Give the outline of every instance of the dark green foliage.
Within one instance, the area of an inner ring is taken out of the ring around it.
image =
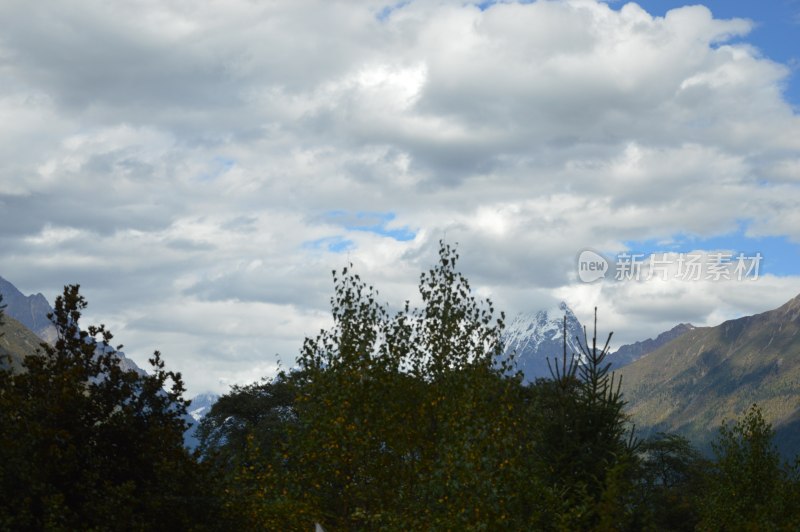
[[[640,443],[639,450],[641,460],[641,470],[642,508],[647,512],[656,529],[667,531],[689,531],[695,529],[699,518],[695,502],[702,493],[702,489],[708,463],[691,445],[687,439],[678,435],[660,433]]]
[[[231,483],[229,502],[253,528],[308,529],[315,520],[332,529],[446,530],[451,529],[535,529],[545,513],[547,497],[525,465],[534,451],[523,436],[528,433],[526,391],[517,380],[506,377],[509,368],[500,362],[502,319],[494,318],[491,303],[476,301],[465,278],[455,271],[457,256],[450,247],[442,244],[438,265],[420,277],[421,309],[411,309],[408,303],[394,316],[377,302],[377,293],[348,269],[334,276],[336,290],[332,302],[334,327],[305,342],[299,361],[300,371],[285,379],[295,390],[291,424],[268,424],[268,437],[251,432]],[[242,402],[257,400],[255,387],[237,391],[250,397]],[[241,438],[233,437],[229,445],[241,446]]]
[[[702,460],[700,454],[694,449],[686,438],[673,434],[658,433],[658,434],[642,442],[639,449],[642,459],[643,470],[650,485],[671,489],[685,485],[691,480],[691,476]]]
[[[569,357],[565,347],[560,362],[552,364],[552,377],[526,386],[513,373],[513,360],[501,359],[503,317],[495,318],[491,302],[475,300],[467,280],[456,271],[457,253],[442,244],[438,264],[420,277],[421,308],[406,305],[394,315],[377,302],[377,293],[348,268],[334,275],[333,327],[304,342],[296,370],[255,384],[235,387],[215,404],[198,429],[203,460],[199,462],[182,447],[186,407],[180,375],[167,371],[157,351],[150,377],[122,370],[104,326],[79,329],[79,317],[86,304],[73,285],[56,302],[53,319],[59,333],[58,342],[26,357],[22,372],[0,371],[0,529],[177,530],[206,529],[255,530],[311,530],[315,521],[335,530],[800,530],[798,470],[780,465],[771,429],[755,406],[735,425],[724,425],[714,446],[716,461],[704,461],[684,438],[664,433],[643,442],[636,441],[626,418],[620,384],[605,360],[609,342],[599,349],[595,332],[590,345],[584,332],[581,353]]]
[[[289,423],[293,423],[296,417],[293,411],[296,389],[293,382],[283,373],[276,378],[245,386],[233,386],[230,392],[220,397],[200,423],[197,433],[200,444],[200,451],[207,459],[216,461],[218,467],[229,471],[237,464],[237,460],[245,455],[248,445],[256,444],[267,453],[284,445]]]
[[[595,331],[590,348],[585,333],[583,340],[579,339],[582,351],[579,355],[568,355],[566,348],[566,319],[564,325],[564,351],[560,362],[551,363],[552,379],[540,379],[534,387],[535,401],[531,416],[539,430],[533,435],[537,457],[536,472],[563,500],[559,516],[560,526],[573,529],[602,528],[613,523],[616,529],[635,528],[638,524],[632,489],[638,465],[636,451],[637,446],[623,410],[625,404],[620,391],[620,385],[606,360],[611,334],[601,350],[597,344],[595,315]]]
[[[0,327],[2,327],[5,323],[3,317],[4,319],[4,312],[7,305],[6,305],[2,303],[3,299],[3,295],[1,293],[0,296]],[[1,338],[4,334],[1,330],[0,332],[0,336]]]
[[[188,529],[211,505],[202,489],[201,470],[182,445],[186,407],[180,375],[166,370],[158,351],[151,360],[154,374],[146,376],[122,370],[109,342],[113,335],[102,326],[79,329],[78,322],[86,303],[76,286],[68,286],[56,301],[52,320],[59,332],[55,347],[42,343],[40,352],[29,354],[24,361],[24,371],[18,373],[0,372],[0,529]]]
[[[271,529],[308,529],[315,520],[332,529],[365,530],[534,530],[635,530],[649,527],[655,506],[653,474],[646,471],[626,420],[619,383],[606,364],[607,345],[600,350],[595,337],[578,358],[564,356],[553,378],[526,387],[512,374],[514,362],[500,359],[502,319],[494,319],[491,303],[475,301],[466,279],[455,271],[457,255],[443,244],[438,265],[420,278],[423,307],[414,310],[407,304],[393,316],[377,300],[377,293],[348,269],[334,277],[336,291],[332,301],[334,327],[305,342],[299,361],[300,370],[273,381],[236,389],[215,407],[201,431],[206,458],[217,463],[228,481],[227,506],[242,519],[243,527]]]
[[[620,384],[605,361],[609,343],[599,349],[595,334],[589,347],[586,336],[579,357],[563,355],[559,365],[553,365],[553,377],[525,387],[512,374],[511,364],[500,362],[502,320],[493,319],[491,304],[476,302],[465,279],[455,272],[456,254],[442,245],[439,264],[421,277],[422,309],[411,309],[408,304],[394,316],[377,302],[377,293],[347,269],[334,277],[336,290],[332,302],[334,327],[305,342],[297,371],[268,382],[236,388],[215,407],[200,431],[206,458],[226,478],[225,503],[242,528],[304,530],[317,521],[334,530],[691,530],[697,528],[739,530],[743,522],[755,530],[777,523],[785,527],[795,524],[788,504],[798,493],[797,484],[763,447],[770,439],[769,429],[751,419],[731,429],[723,427],[717,464],[705,462],[684,438],[665,434],[641,443],[635,439],[625,414]],[[750,515],[741,518],[742,503],[735,501],[751,478],[758,478],[773,496],[780,485],[783,498],[745,498]]]
[[[773,443],[773,429],[765,421],[758,405],[752,405],[745,415],[734,424],[723,423],[718,438],[712,445],[716,459],[710,468],[699,504],[701,519],[699,530],[800,530],[800,509],[797,504],[799,494],[797,470],[787,467],[782,467],[779,454]]]

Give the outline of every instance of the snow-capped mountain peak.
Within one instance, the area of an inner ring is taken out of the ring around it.
[[[218,394],[210,393],[210,392],[197,395],[191,399],[191,403],[189,407],[188,412],[196,422],[200,422],[204,416],[208,413],[219,398]]]
[[[580,355],[581,349],[575,337],[583,337],[583,328],[578,319],[566,303],[562,301],[559,305],[551,309],[519,314],[510,321],[504,332],[505,352],[507,356],[514,355],[518,371],[522,371],[526,381],[532,381],[537,378],[550,376],[550,370],[546,359],[559,359],[563,353],[564,320],[566,316],[567,344],[568,354]]]

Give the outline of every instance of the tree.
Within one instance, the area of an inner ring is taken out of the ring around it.
[[[537,473],[563,503],[558,515],[563,527],[587,529],[603,528],[613,522],[615,529],[638,526],[632,498],[637,461],[636,450],[638,445],[623,410],[625,405],[621,391],[621,383],[610,370],[610,364],[605,362],[612,334],[600,349],[597,342],[597,309],[591,347],[585,330],[583,339],[578,338],[581,354],[568,354],[566,344],[566,317],[564,323],[563,341],[564,349],[560,362],[547,360],[551,370],[551,379],[541,379],[533,386],[535,398],[531,416],[539,430],[536,435]]]
[[[797,508],[798,480],[796,473],[789,468],[781,466],[780,456],[773,442],[774,430],[764,419],[759,407],[753,404],[743,416],[732,425],[725,421],[720,428],[718,439],[711,444],[716,459],[707,476],[703,493],[699,502],[701,519],[698,529],[703,530],[797,530],[800,526],[800,512]]]
[[[0,372],[0,483],[3,495],[0,499],[0,529],[138,529],[157,528],[188,529],[212,507],[202,487],[206,484],[197,465],[182,443],[187,402],[183,398],[184,387],[180,374],[167,370],[157,350],[150,361],[154,372],[148,376],[122,369],[115,350],[109,343],[113,335],[102,325],[79,328],[79,320],[86,303],[77,285],[71,285],[56,300],[51,318],[59,334],[54,346],[42,343],[40,351],[26,356],[22,373]]]
[[[315,520],[333,529],[463,529],[534,528],[542,513],[543,498],[525,465],[533,450],[523,439],[530,429],[524,424],[525,392],[517,379],[509,377],[508,361],[501,360],[503,317],[495,318],[491,302],[476,300],[466,279],[455,270],[458,256],[454,249],[442,242],[437,264],[420,277],[421,308],[413,309],[408,302],[394,315],[377,302],[378,294],[348,267],[334,277],[335,292],[331,302],[334,327],[306,340],[298,359],[299,371],[289,377],[296,390],[292,409],[297,421],[289,425],[285,444],[267,450],[260,446],[263,439],[252,434],[231,488],[231,504],[239,504],[251,528],[308,528]]]
[[[639,448],[641,465],[640,476],[641,497],[644,507],[649,514],[655,528],[659,530],[691,531],[696,529],[699,518],[695,502],[702,493],[702,483],[708,462],[694,449],[686,438],[676,434],[659,433],[642,442]]]
[[[243,386],[234,385],[230,391],[218,399],[200,423],[196,434],[200,442],[199,449],[205,460],[213,460],[221,470],[228,472],[237,465],[237,461],[245,455],[249,445],[257,444],[266,453],[271,453],[285,442],[289,424],[295,422],[294,405],[294,398],[296,391],[293,381],[284,372],[273,379]]]

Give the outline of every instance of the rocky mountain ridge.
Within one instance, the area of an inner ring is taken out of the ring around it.
[[[562,301],[556,308],[530,313],[523,313],[516,316],[510,321],[503,333],[505,348],[504,357],[514,356],[518,370],[522,372],[526,382],[532,382],[539,378],[551,377],[550,370],[547,361],[561,358],[563,354],[564,336],[564,318],[566,318],[567,355],[580,355],[581,350],[576,338],[583,338],[584,333],[583,326],[568,305]]]
[[[628,402],[628,411],[643,434],[666,431],[681,433],[701,445],[709,440],[723,420],[735,418],[756,402],[775,429],[779,446],[788,452],[800,450],[800,295],[776,309],[727,321],[715,327],[695,327],[634,362],[619,369],[623,379],[623,391]]]

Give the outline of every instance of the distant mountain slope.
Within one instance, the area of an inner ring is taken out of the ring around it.
[[[534,313],[519,314],[509,323],[504,332],[503,337],[505,344],[505,356],[515,353],[518,370],[522,371],[526,382],[531,382],[540,377],[550,377],[550,372],[547,362],[548,356],[551,360],[562,357],[563,351],[563,319],[567,317],[567,345],[568,355],[574,354],[578,355],[581,351],[575,337],[583,338],[583,328],[576,316],[565,302],[561,302],[558,308]]]
[[[686,323],[681,323],[668,331],[661,333],[654,339],[651,338],[643,341],[638,341],[632,344],[623,345],[617,350],[609,355],[607,360],[611,363],[611,369],[615,370],[631,363],[649,354],[669,342],[694,329],[693,325]]]
[[[191,403],[188,409],[188,415],[185,419],[188,425],[188,429],[184,434],[184,443],[186,447],[193,450],[199,445],[199,441],[196,432],[201,421],[219,399],[219,395],[209,392],[207,393],[199,394],[191,399]]]
[[[191,400],[191,404],[189,408],[189,413],[196,422],[200,422],[218,400],[220,396],[209,392],[196,395]]]
[[[22,361],[29,353],[35,353],[42,340],[21,323],[12,317],[5,315],[3,318],[4,325],[0,326],[0,356],[4,356],[0,362],[0,367],[4,368],[8,367],[9,361],[6,356],[10,358],[10,365],[13,370],[18,370],[22,368]]]
[[[45,297],[40,293],[30,296],[26,296],[7,280],[0,276],[0,292],[3,296],[3,304],[6,304],[5,315],[13,318],[32,331],[43,340],[52,344],[56,338],[56,330],[46,315],[53,310]]]
[[[751,403],[758,403],[776,430],[784,451],[797,452],[800,448],[789,449],[792,441],[800,442],[797,432],[800,427],[800,295],[777,309],[756,315],[728,321],[716,327],[704,327],[691,330],[620,370],[629,413],[644,433],[660,430],[680,432],[702,445],[714,436],[721,421],[739,416]]]
[[[53,309],[41,292],[27,297],[11,283],[0,276],[0,292],[3,296],[3,304],[7,305],[4,315],[13,318],[19,323],[47,343],[54,344],[57,339],[57,330],[48,317],[48,314],[52,313]],[[115,351],[120,361],[121,367],[125,370],[134,370],[141,374],[145,373],[135,362],[125,356],[123,351]],[[34,348],[31,352],[35,352],[35,347],[39,346],[38,340]]]
[[[0,355],[10,356],[10,364],[13,370],[22,369],[22,361],[28,354],[35,353],[42,340],[53,344],[57,338],[56,328],[47,317],[53,310],[43,295],[25,296],[10,282],[0,277],[0,291],[3,295],[3,304],[7,304],[4,314],[5,325],[0,327],[0,333],[5,333],[0,339]],[[184,416],[184,420],[188,427],[184,435],[184,444],[192,450],[198,445],[195,434],[197,423],[217,398],[210,395],[201,397],[197,404],[192,406],[192,411]],[[134,362],[121,351],[114,351],[112,345],[106,348],[117,354],[122,370],[131,370],[143,375],[147,373]],[[7,361],[0,362],[0,367],[7,367]]]

